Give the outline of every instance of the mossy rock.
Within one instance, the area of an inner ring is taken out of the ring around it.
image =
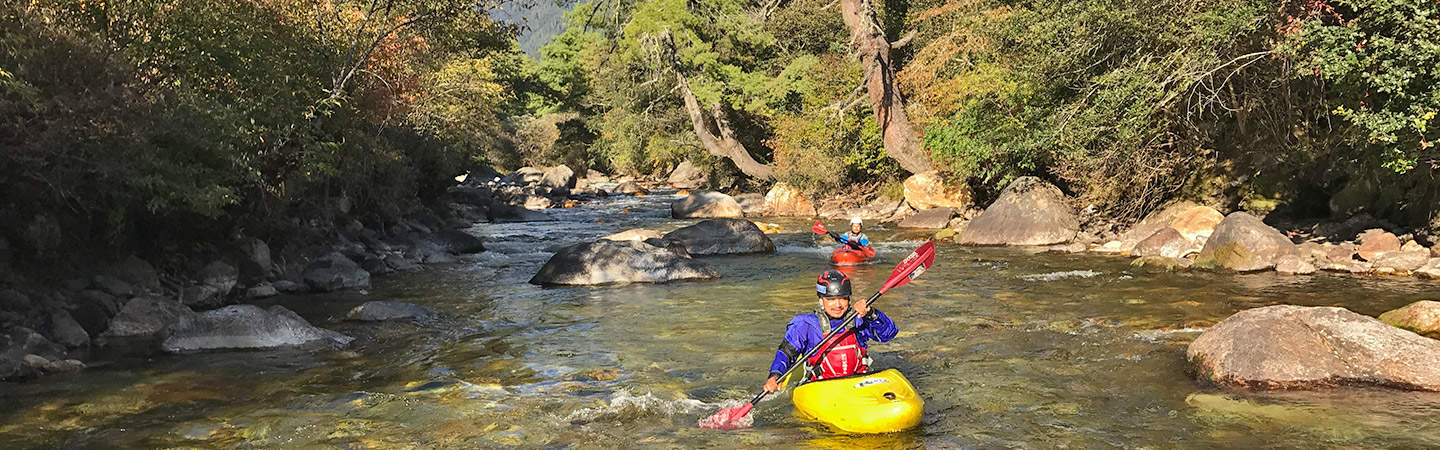
[[[1418,301],[1397,309],[1389,311],[1380,315],[1379,320],[1390,325],[1410,331],[1431,338],[1440,339],[1440,301],[1430,301]]]

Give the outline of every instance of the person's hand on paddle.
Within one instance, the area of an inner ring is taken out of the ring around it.
[[[868,304],[868,300],[861,300],[852,305],[852,309],[857,313],[857,317],[863,318],[863,317],[867,316],[871,309]]]
[[[777,391],[780,387],[778,380],[778,376],[770,376],[766,381],[764,385],[763,390],[768,393]]]

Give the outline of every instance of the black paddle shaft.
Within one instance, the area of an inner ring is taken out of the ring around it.
[[[857,242],[853,242],[842,239],[840,234],[832,231],[827,231],[828,234],[835,240],[852,248],[856,250],[861,250],[862,246]]]
[[[807,360],[822,347],[822,344],[835,335],[851,327],[856,316],[857,312],[852,308],[841,318],[842,326],[833,329],[828,333],[813,347],[797,359],[792,361],[789,369],[776,380],[783,380],[787,377],[797,368],[803,366],[802,362]],[[751,405],[756,405],[759,401],[770,393],[763,390],[750,401]],[[868,305],[872,304],[879,299],[883,292],[878,291],[864,302]]]

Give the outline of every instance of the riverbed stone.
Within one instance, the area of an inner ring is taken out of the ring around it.
[[[1317,268],[1309,259],[1298,255],[1284,255],[1277,259],[1275,269],[1277,273],[1292,275],[1306,275],[1315,273]]]
[[[1384,268],[1390,269],[1396,272],[1411,272],[1421,268],[1430,260],[1428,251],[1395,251],[1381,253],[1375,256],[1372,267],[1377,269]]]
[[[1225,216],[1218,211],[1208,206],[1196,206],[1182,212],[1170,222],[1170,227],[1189,240],[1203,242],[1208,239]]]
[[[1180,258],[1191,252],[1199,250],[1193,241],[1186,238],[1173,228],[1165,227],[1141,241],[1132,249],[1131,256],[1161,256],[1174,259]]]
[[[1187,349],[1187,359],[1202,380],[1226,386],[1261,389],[1309,389],[1348,385],[1368,385],[1440,392],[1440,341],[1426,338],[1343,308],[1277,305],[1241,311],[1223,320],[1200,335]]]
[[[1265,224],[1257,218],[1245,212],[1237,212],[1229,215],[1219,224],[1200,252],[1195,264],[1200,267],[1225,269],[1243,272],[1271,269],[1279,257],[1287,255],[1298,255],[1298,248],[1278,230]]]
[[[550,258],[529,282],[541,285],[595,285],[625,283],[660,283],[678,280],[711,279],[720,277],[719,272],[707,265],[691,258],[681,249],[635,241],[614,241],[601,239],[594,242],[577,244],[563,248]]]
[[[768,213],[765,206],[765,202],[766,196],[756,193],[743,193],[732,196],[741,206],[742,212],[745,216],[762,216]]]
[[[1381,322],[1431,338],[1440,339],[1440,301],[1421,300],[1381,314],[1378,318]]]
[[[90,343],[90,335],[74,318],[69,312],[62,309],[56,309],[51,311],[49,315],[50,333],[55,342],[71,348],[83,347]]]
[[[432,236],[433,240],[445,251],[450,253],[459,255],[483,252],[485,249],[482,239],[465,231],[452,229],[448,229],[439,231]]]
[[[764,197],[763,208],[768,215],[779,216],[813,217],[817,215],[816,208],[804,194],[797,188],[785,183],[776,183]]]
[[[739,203],[731,196],[719,192],[707,191],[697,191],[671,202],[672,217],[677,219],[696,218],[738,218],[744,216],[743,210]]]
[[[619,241],[643,241],[654,238],[663,238],[665,234],[655,230],[643,228],[635,228],[605,236],[600,239]]]
[[[618,185],[615,190],[616,193],[631,195],[642,195],[649,194],[649,191],[642,187],[636,181],[626,181]]]
[[[221,261],[214,261],[203,268],[197,283],[182,290],[182,303],[194,307],[209,307],[216,306],[224,302],[238,282],[240,273],[238,269]]]
[[[273,262],[271,251],[267,242],[257,238],[249,237],[240,240],[236,245],[236,249],[239,255],[237,259],[242,278],[251,282],[266,279],[276,274],[278,271]]]
[[[108,269],[109,274],[141,290],[159,288],[159,273],[151,264],[135,255],[131,255]]]
[[[1189,200],[1177,200],[1166,204],[1149,214],[1123,233],[1116,239],[1117,244],[1109,247],[1106,252],[1111,253],[1118,253],[1133,250],[1137,244],[1165,228],[1170,228],[1172,222],[1183,213],[1189,210],[1201,206],[1197,203]]]
[[[954,215],[955,209],[947,207],[938,207],[930,209],[923,210],[899,222],[898,226],[902,228],[937,229],[942,229],[947,227]]]
[[[120,312],[110,323],[108,328],[99,336],[107,345],[118,339],[161,339],[168,333],[172,325],[195,314],[192,310],[179,302],[154,296],[136,297],[128,301]]]
[[[688,161],[683,161],[671,172],[667,179],[668,184],[673,187],[681,189],[692,189],[699,188],[705,180],[705,174],[697,167]]]
[[[947,187],[940,173],[934,170],[911,175],[903,182],[904,192],[904,200],[910,207],[920,211],[936,208],[951,208],[963,210],[972,204],[972,194],[967,184],[961,183],[954,187]]]
[[[354,339],[339,333],[315,327],[292,311],[277,305],[266,309],[255,305],[241,304],[198,313],[174,324],[161,346],[164,351],[172,353],[222,349],[254,349],[304,345],[314,343],[326,343],[336,346],[346,345]]]
[[[390,301],[370,301],[349,310],[345,319],[355,321],[375,321],[408,320],[414,322],[430,322],[435,316],[434,312],[425,307],[409,303]]]
[[[756,224],[746,219],[710,219],[667,233],[665,239],[678,242],[692,255],[772,253],[776,248],[772,240],[762,232]]]
[[[1137,268],[1142,268],[1152,270],[1169,271],[1173,271],[1185,268],[1184,260],[1158,255],[1148,255],[1139,257],[1133,260],[1130,265]]]
[[[1391,252],[1398,252],[1401,248],[1401,243],[1397,237],[1393,234],[1380,229],[1370,229],[1361,233],[1357,238],[1359,245],[1356,252],[1359,257],[1367,261],[1375,261],[1381,254]]]
[[[279,292],[270,282],[263,282],[259,284],[251,287],[246,290],[246,298],[252,299],[256,299],[272,297],[279,294]]]
[[[544,170],[534,167],[527,166],[518,169],[507,177],[505,181],[521,185],[532,185],[537,184],[544,178]]]
[[[566,165],[558,165],[545,170],[540,181],[540,185],[558,188],[571,188],[575,187],[577,180],[576,173]]]
[[[906,204],[904,198],[894,199],[883,196],[878,196],[868,203],[861,207],[858,216],[865,220],[878,221],[891,221],[895,216],[898,209]]]
[[[1069,206],[1063,193],[1053,185],[1034,177],[1019,177],[1004,189],[997,200],[971,221],[956,235],[956,242],[961,245],[1050,245],[1068,242],[1077,236],[1079,225],[1074,210]]]
[[[302,276],[305,282],[312,290],[320,292],[327,292],[345,289],[364,289],[370,287],[370,274],[349,258],[339,252],[333,252],[314,261],[306,266]]]
[[[135,288],[128,283],[115,277],[103,274],[93,276],[91,285],[113,296],[121,298],[128,298],[134,296],[136,292]]]

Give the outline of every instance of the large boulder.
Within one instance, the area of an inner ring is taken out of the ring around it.
[[[160,283],[158,271],[148,262],[136,256],[132,255],[108,269],[110,274],[141,290],[159,287]]]
[[[375,321],[408,320],[415,322],[430,322],[435,316],[434,312],[422,306],[409,303],[388,301],[369,301],[350,310],[347,314],[346,319],[356,321]]]
[[[341,253],[334,252],[309,264],[304,270],[302,277],[305,283],[314,291],[325,292],[356,288],[364,289],[370,287],[370,274],[353,261]]]
[[[1119,236],[1117,250],[1131,250],[1141,241],[1170,226],[1181,213],[1201,205],[1192,201],[1186,200],[1178,200],[1161,207],[1148,215]]]
[[[912,209],[923,210],[935,208],[953,208],[962,210],[970,206],[972,201],[972,195],[967,185],[962,183],[955,187],[947,187],[938,171],[933,170],[912,175],[903,182],[904,192],[904,200]]]
[[[997,200],[957,233],[955,240],[958,244],[986,246],[1003,245],[1052,245],[1068,242],[1078,234],[1079,223],[1073,210],[1067,203],[1063,193],[1056,187],[1037,178],[1028,176],[1017,179],[1004,189]]]
[[[904,228],[939,229],[946,228],[955,214],[954,208],[940,207],[931,209],[923,210],[901,221],[897,226]]]
[[[1400,251],[1402,246],[1397,236],[1381,229],[1370,229],[1360,234],[1357,238],[1359,245],[1356,252],[1361,259],[1373,262],[1382,255],[1386,253]]]
[[[775,244],[754,223],[743,219],[711,219],[673,231],[665,235],[665,239],[680,243],[690,255],[770,253],[775,251]]]
[[[86,346],[90,341],[90,335],[73,317],[70,313],[62,309],[56,309],[50,312],[50,335],[58,343],[71,348]]]
[[[238,269],[221,261],[214,261],[203,268],[197,283],[182,289],[182,303],[194,307],[213,307],[223,303],[239,281],[240,273]]]
[[[566,165],[558,165],[545,170],[540,181],[541,185],[548,186],[554,188],[571,188],[575,187],[577,180],[576,173]]]
[[[1403,307],[1383,313],[1378,318],[1381,322],[1432,338],[1440,339],[1440,302],[1426,300],[1414,302]]]
[[[1165,227],[1138,243],[1130,253],[1134,256],[1161,256],[1174,259],[1180,258],[1193,251],[1199,250],[1192,240],[1186,238],[1173,228]]]
[[[314,343],[325,343],[337,346],[344,346],[354,339],[339,333],[315,327],[292,311],[278,305],[265,309],[254,305],[240,304],[196,314],[173,325],[161,345],[161,349],[170,353],[220,349],[252,349],[302,345]]]
[[[548,285],[593,285],[623,283],[659,283],[677,280],[719,278],[720,274],[715,269],[691,258],[681,249],[635,241],[615,241],[602,239],[594,242],[577,244],[563,248],[550,258],[531,280],[531,284]]]
[[[526,166],[518,169],[507,177],[505,181],[516,184],[525,185],[532,185],[540,183],[544,176],[544,171],[538,168]]]
[[[742,212],[745,216],[762,216],[767,214],[766,203],[766,196],[756,193],[743,193],[733,196],[741,206]]]
[[[1336,307],[1305,307],[1289,305],[1278,305],[1242,311],[1229,317],[1207,330],[1188,346],[1187,359],[1202,380],[1229,386],[1264,389],[1306,389],[1344,385],[1371,385],[1440,392],[1440,342],[1386,324],[1376,319]]]
[[[1208,206],[1196,206],[1182,212],[1170,222],[1170,226],[1187,239],[1193,241],[1202,242],[1208,239],[1225,216],[1218,211]]]
[[[817,213],[814,206],[799,189],[785,183],[776,183],[764,197],[763,208],[770,216],[789,216],[814,217]]]
[[[1380,253],[1371,260],[1373,269],[1397,272],[1411,272],[1422,268],[1430,259],[1428,250],[1426,251],[1400,251]]]
[[[667,180],[668,184],[675,188],[686,189],[692,189],[699,188],[705,180],[705,175],[699,168],[687,161],[683,161],[672,171]]]
[[[1196,261],[1197,266],[1203,267],[1227,269],[1237,271],[1256,271],[1274,268],[1277,259],[1286,255],[1299,255],[1298,248],[1278,230],[1265,224],[1259,219],[1245,212],[1237,212],[1229,215],[1219,224],[1202,249]]]
[[[615,188],[615,192],[620,194],[635,195],[644,195],[650,192],[634,181],[626,181],[621,183]]]
[[[738,218],[744,216],[742,207],[734,198],[722,193],[710,191],[692,192],[683,198],[675,199],[671,204],[672,217],[677,219],[694,218]]]
[[[490,210],[490,217],[492,221],[504,223],[519,222],[529,222],[554,221],[554,218],[543,212],[501,203],[496,203]]]
[[[460,230],[449,229],[437,232],[432,237],[440,247],[445,251],[454,254],[469,254],[481,252],[485,250],[482,239],[470,233]]]
[[[110,323],[108,329],[99,335],[101,343],[108,345],[123,341],[158,341],[168,335],[173,325],[183,320],[189,320],[195,313],[188,307],[178,302],[157,297],[136,297],[126,303],[119,313]]]
[[[236,258],[241,276],[248,281],[252,281],[265,279],[278,273],[272,259],[271,250],[265,241],[255,238],[243,238],[236,245],[240,257]]]

